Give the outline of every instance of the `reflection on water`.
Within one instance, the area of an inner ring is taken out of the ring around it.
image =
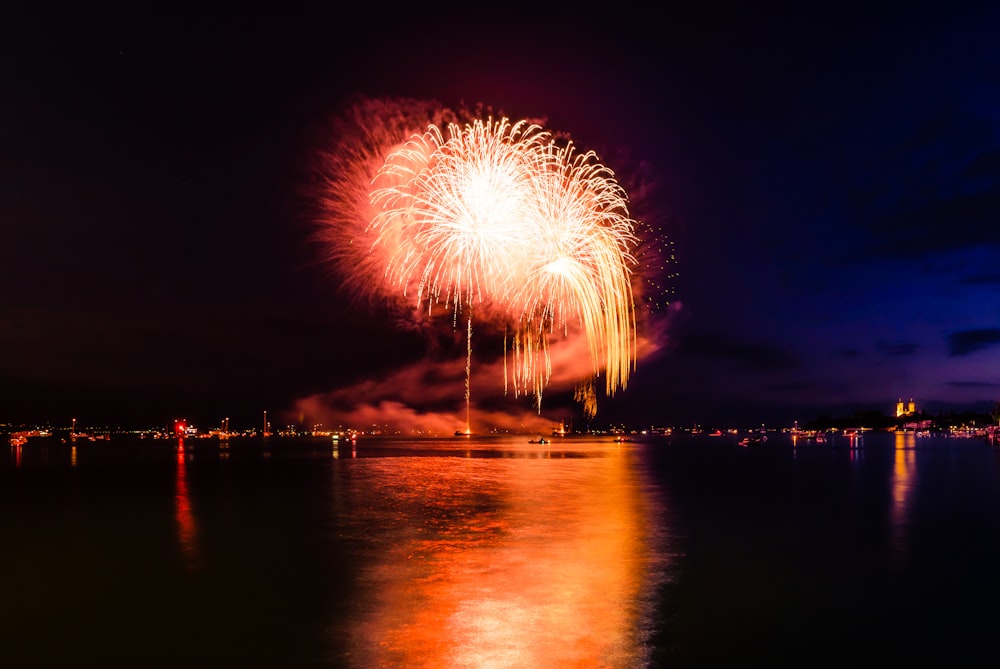
[[[891,481],[890,533],[891,541],[897,559],[908,553],[908,532],[910,508],[916,488],[916,435],[912,432],[896,432],[894,443],[895,448]]]
[[[848,451],[850,460],[853,462],[858,462],[863,458],[864,452],[864,433],[861,431],[853,431],[846,434],[847,445],[850,450]]]
[[[546,453],[500,458],[409,458],[344,461],[353,467],[348,477],[342,468],[335,471],[341,491],[334,503],[353,508],[355,532],[375,531],[361,578],[364,593],[352,622],[349,664],[356,667],[646,667],[654,575],[658,547],[652,545],[650,527],[658,510],[649,507],[626,455],[610,444],[601,450],[570,459]]]
[[[596,667],[777,666],[854,663],[858,657],[894,665],[920,658],[936,666],[971,666],[994,645],[995,619],[982,615],[982,603],[1000,601],[1000,452],[980,441],[871,432],[860,447],[847,438],[795,445],[778,433],[762,448],[744,449],[733,440],[693,436],[619,445],[600,438],[560,438],[543,447],[520,439],[361,439],[354,443],[288,441],[132,440],[70,443],[30,442],[0,458],[0,572],[9,575],[0,609],[0,666],[149,666],[155,657],[166,666],[320,666],[338,669],[457,667]]]
[[[178,441],[175,495],[176,519],[179,546],[184,556],[186,566],[192,570],[199,567],[197,529],[192,511],[187,482],[187,466],[186,461],[188,456],[185,451],[183,437]]]

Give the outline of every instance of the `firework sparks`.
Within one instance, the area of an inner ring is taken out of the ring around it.
[[[590,416],[596,412],[595,379],[602,374],[608,395],[625,388],[636,359],[637,340],[632,288],[636,222],[630,217],[627,196],[613,174],[593,152],[578,153],[570,140],[560,141],[537,123],[490,116],[459,122],[455,114],[417,105],[418,114],[404,113],[404,106],[371,103],[354,117],[353,142],[343,143],[330,158],[331,175],[325,195],[323,224],[336,262],[359,293],[399,299],[431,318],[436,308],[449,313],[456,325],[461,314],[467,321],[470,347],[473,320],[503,328],[511,365],[503,365],[515,395],[534,395],[538,405],[553,373],[548,347],[558,337],[584,336],[592,376],[579,382],[577,396]]]

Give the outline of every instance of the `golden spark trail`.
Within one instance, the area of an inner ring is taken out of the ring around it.
[[[466,341],[467,343],[466,369],[465,389],[466,409],[466,431],[471,434],[471,365],[472,347],[471,343],[472,339],[472,319],[470,315],[468,320]]]
[[[479,117],[462,124],[441,118],[423,123],[423,129],[401,136],[402,123],[385,121],[386,136],[378,143],[372,131],[353,149],[354,179],[331,203],[333,212],[359,230],[350,240],[359,256],[344,255],[347,270],[366,274],[355,281],[359,289],[395,294],[431,316],[436,306],[467,316],[466,385],[467,424],[470,420],[473,304],[479,321],[504,327],[504,388],[509,382],[515,396],[532,394],[540,407],[542,394],[553,373],[549,348],[556,339],[584,335],[591,376],[576,387],[588,415],[595,414],[594,380],[602,374],[608,396],[627,386],[637,355],[636,317],[632,289],[636,223],[630,216],[626,192],[593,152],[577,153],[571,141],[558,140],[536,123]],[[362,202],[359,176],[366,177],[367,202]]]

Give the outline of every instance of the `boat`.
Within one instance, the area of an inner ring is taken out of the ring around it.
[[[539,437],[538,439],[534,440],[529,440],[530,445],[531,444],[546,444],[551,443],[543,437]]]
[[[768,440],[765,434],[761,433],[762,434],[753,434],[749,435],[738,442],[740,446],[746,447],[761,446]]]

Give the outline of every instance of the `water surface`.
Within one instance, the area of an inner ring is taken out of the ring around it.
[[[5,666],[116,665],[391,667],[693,667],[731,664],[810,666],[857,661],[934,661],[963,664],[991,647],[1000,585],[1000,493],[997,452],[982,441],[869,432],[862,440],[796,444],[780,433],[760,447],[740,448],[735,437],[660,437],[619,444],[609,437],[557,438],[547,445],[528,444],[529,437],[402,439],[232,441],[29,443],[0,460],[0,568],[4,576],[4,605],[0,610],[0,660]]]

